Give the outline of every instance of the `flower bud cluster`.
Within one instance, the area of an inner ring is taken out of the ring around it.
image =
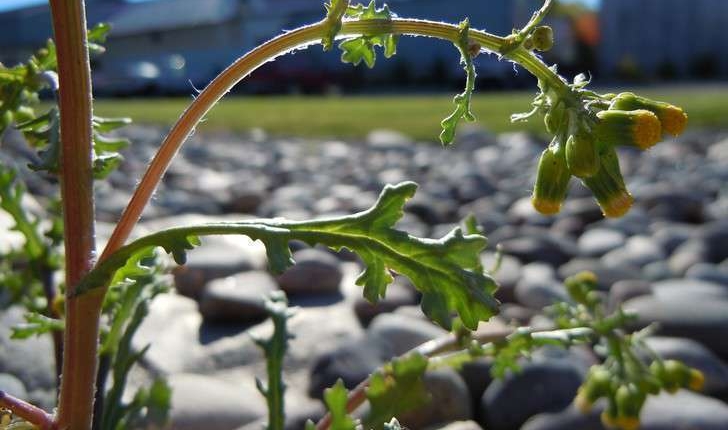
[[[575,407],[585,413],[589,412],[597,401],[603,400],[605,405],[601,418],[604,427],[625,430],[635,430],[639,428],[639,417],[648,395],[656,395],[663,391],[673,393],[682,387],[700,391],[704,383],[704,377],[701,372],[675,360],[662,360],[644,343],[644,337],[649,334],[648,330],[629,334],[627,329],[632,323],[634,315],[619,308],[610,313],[604,304],[604,296],[598,290],[596,276],[590,272],[581,272],[566,279],[564,283],[571,303],[562,302],[554,305],[548,309],[557,327],[562,328],[588,327],[599,339],[600,347],[606,356],[604,362],[591,367],[574,400]],[[651,363],[644,361],[649,357],[655,357]]]
[[[616,150],[621,145],[646,151],[660,141],[664,133],[676,136],[684,131],[688,118],[681,108],[628,93],[622,93],[617,95],[601,96],[592,100],[583,107],[565,107],[563,101],[558,100],[547,107],[544,119],[546,129],[556,137],[543,154],[539,163],[537,178],[532,197],[532,202],[536,210],[545,215],[558,214],[567,194],[571,175],[578,178],[592,191],[605,217],[620,217],[628,211],[633,202],[633,198],[627,189],[622,175]],[[580,88],[584,83],[574,84]],[[594,107],[602,105],[601,111]]]
[[[704,376],[700,371],[693,369],[678,361],[672,360],[655,360],[644,373],[637,378],[624,379],[605,365],[592,366],[585,381],[579,389],[574,401],[576,407],[584,413],[589,412],[594,404],[601,398],[605,398],[608,404],[600,417],[605,427],[626,430],[635,430],[639,428],[639,415],[648,395],[654,395],[663,390],[673,393],[680,388],[688,388],[694,390],[700,390],[704,383]]]

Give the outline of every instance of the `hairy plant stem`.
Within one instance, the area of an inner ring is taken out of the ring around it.
[[[103,295],[97,292],[81,296],[74,296],[75,284],[93,267],[95,250],[92,160],[92,96],[84,0],[51,0],[50,4],[57,54],[60,85],[59,92],[59,106],[61,122],[61,161],[60,178],[63,207],[67,294],[62,374],[57,421],[58,428],[64,430],[87,430],[91,428],[95,387],[100,314]]]
[[[0,390],[0,408],[8,409],[15,415],[35,425],[40,430],[53,430],[56,428],[53,416],[47,413],[43,410],[20,399],[18,399]]]
[[[300,28],[281,35],[259,46],[237,60],[217,76],[195,99],[183,113],[164,140],[136,189],[99,260],[105,260],[125,243],[162,177],[184,141],[193,133],[197,124],[232,87],[263,64],[283,54],[321,41],[328,29],[326,20],[318,23]],[[409,19],[344,21],[338,36],[395,34],[433,37],[458,42],[460,35],[460,28],[456,25],[429,21]],[[570,87],[553,71],[531,52],[521,47],[509,50],[505,57],[520,64],[541,80],[549,85],[551,90],[568,96],[571,92]],[[471,29],[469,33],[471,40],[487,50],[496,53],[501,53],[507,46],[506,39],[481,31]]]

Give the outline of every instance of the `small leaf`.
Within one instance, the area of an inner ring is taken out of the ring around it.
[[[339,47],[342,51],[342,61],[346,63],[357,65],[363,61],[370,68],[374,67],[376,60],[376,55],[375,46],[383,47],[385,58],[390,58],[396,54],[396,47],[398,40],[398,36],[391,34],[383,34],[385,35],[369,36],[366,35],[346,40],[340,43]],[[349,6],[346,12],[346,17],[362,21],[371,20],[390,20],[395,16],[391,12],[386,4],[380,9],[376,8],[375,1],[373,0],[366,7],[361,4],[354,6]]]
[[[331,421],[330,430],[356,430],[356,422],[348,415],[346,407],[348,396],[348,391],[345,387],[343,382],[340,378],[333,387],[329,388],[324,391],[324,400],[331,416]]]
[[[370,39],[366,37],[361,37],[359,38],[347,40],[340,43],[339,47],[343,52],[341,58],[343,62],[350,63],[356,66],[363,60],[369,68],[373,68],[376,60],[376,54],[374,50],[374,47]]]
[[[453,113],[441,122],[442,130],[440,137],[441,143],[446,146],[453,142],[457,126],[462,119],[469,121],[474,121],[475,117],[471,111],[471,100],[475,85],[476,73],[472,58],[469,49],[469,22],[466,18],[460,25],[460,37],[456,46],[461,54],[461,63],[466,73],[466,86],[464,92],[454,97],[454,103],[456,107]]]
[[[11,336],[12,339],[26,339],[35,336],[39,336],[54,331],[62,332],[64,329],[64,321],[47,317],[37,313],[29,313],[24,316],[26,323],[19,324],[11,328],[12,333]]]
[[[364,420],[365,428],[382,429],[387,422],[397,414],[410,411],[427,403],[429,399],[423,380],[424,375],[428,365],[428,359],[420,354],[410,354],[404,357],[395,359],[381,371],[375,373],[370,379],[370,384],[366,394],[372,409]]]
[[[87,38],[90,42],[99,43],[104,43],[108,34],[111,29],[111,25],[107,23],[98,23],[92,28],[87,31]]]
[[[325,4],[327,12],[326,21],[329,24],[325,35],[322,40],[322,43],[324,51],[329,51],[332,47],[336,36],[341,29],[342,19],[346,13],[349,6],[349,0],[331,0],[330,3]]]
[[[105,118],[93,116],[93,128],[96,133],[107,133],[114,130],[118,129],[131,124],[131,118]]]

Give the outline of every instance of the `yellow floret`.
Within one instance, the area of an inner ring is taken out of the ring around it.
[[[633,204],[634,199],[630,193],[626,190],[622,190],[617,194],[611,197],[606,202],[599,202],[605,217],[614,218],[618,218],[626,214]]]
[[[532,199],[532,204],[535,209],[540,213],[544,215],[554,215],[560,212],[562,204],[562,202],[560,201],[549,200],[541,198],[536,198],[535,195]]]
[[[674,136],[677,136],[683,133],[687,125],[688,117],[686,113],[681,108],[671,105],[659,112],[659,119],[662,125],[662,129],[667,133]]]
[[[634,111],[635,115],[635,122],[633,126],[633,141],[639,148],[644,150],[650,148],[660,141],[662,128],[659,118],[652,112],[645,110]]]
[[[703,389],[705,382],[705,378],[702,372],[696,369],[691,369],[690,372],[688,384],[688,388],[694,391],[700,391]]]

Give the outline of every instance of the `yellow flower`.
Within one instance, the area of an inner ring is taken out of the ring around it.
[[[596,133],[599,140],[612,146],[623,145],[632,146],[644,150],[648,149],[661,140],[662,127],[659,119],[652,111],[642,109],[628,111],[620,110],[610,110],[602,111],[597,114],[599,121],[596,127]]]
[[[630,92],[618,94],[613,100],[609,109],[632,111],[631,110],[645,109],[654,113],[658,118],[665,132],[674,136],[680,135],[686,128],[688,117],[682,108],[664,102],[656,101],[643,97],[638,96]]]
[[[559,212],[562,204],[566,197],[571,176],[566,162],[564,145],[554,139],[547,149],[543,151],[539,164],[537,173],[537,177],[532,195],[532,204],[537,211],[545,215],[552,215]]]
[[[607,147],[603,147],[601,153],[600,162],[600,169],[595,175],[583,179],[584,184],[591,190],[606,217],[614,218],[623,216],[630,208],[634,200],[632,196],[627,190],[620,170],[619,163],[616,152],[613,148]]]
[[[702,372],[696,369],[690,369],[689,373],[689,377],[687,387],[694,391],[700,391],[703,389],[705,382],[705,378]]]

